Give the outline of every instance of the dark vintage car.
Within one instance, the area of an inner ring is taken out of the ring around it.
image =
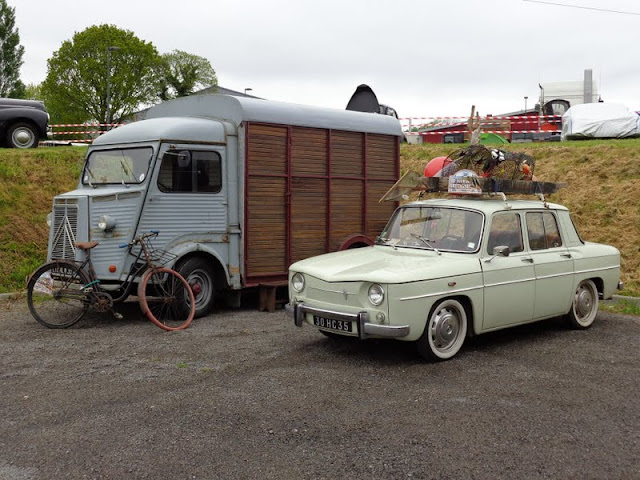
[[[40,101],[4,98],[0,98],[0,145],[5,147],[16,148],[36,148],[40,139],[46,139],[49,119],[49,115],[46,110],[44,103]]]

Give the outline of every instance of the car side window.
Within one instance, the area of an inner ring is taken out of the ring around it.
[[[168,151],[164,154],[158,176],[158,188],[164,193],[215,193],[220,192],[222,185],[221,157],[217,152],[209,151],[198,151],[182,150],[180,151]]]
[[[520,214],[508,212],[495,214],[492,219],[487,246],[487,254],[493,255],[493,249],[498,246],[508,246],[511,252],[520,252],[524,250],[521,226]]]
[[[531,212],[526,214],[527,228],[527,232],[529,243],[531,250],[540,250],[559,247],[563,245],[556,219],[552,213],[548,212]]]

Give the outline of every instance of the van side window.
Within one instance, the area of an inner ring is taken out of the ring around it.
[[[531,212],[526,214],[527,228],[529,243],[531,250],[540,250],[562,246],[562,241],[555,217],[551,212]]]
[[[520,215],[515,213],[501,213],[494,215],[491,224],[487,252],[489,255],[493,255],[493,249],[498,246],[508,246],[511,252],[520,252],[524,249],[523,245]]]
[[[222,184],[221,156],[216,152],[209,151],[171,150],[164,153],[158,177],[158,188],[164,193],[201,193],[205,192],[212,193],[220,192]]]

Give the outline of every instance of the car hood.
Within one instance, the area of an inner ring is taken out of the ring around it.
[[[290,268],[292,271],[301,272],[328,282],[338,282],[361,281],[380,283],[402,283],[481,272],[480,262],[476,255],[442,252],[442,256],[431,250],[404,248],[395,248],[388,246],[373,246],[362,248],[353,249],[317,256],[294,263]]]

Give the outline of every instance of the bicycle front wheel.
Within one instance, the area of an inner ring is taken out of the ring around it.
[[[72,262],[60,261],[55,261],[46,264],[37,269],[29,279],[27,287],[27,303],[32,316],[41,324],[49,328],[67,328],[78,322],[86,313],[90,304],[90,299],[88,295],[82,288],[90,282],[87,274]]]
[[[195,313],[195,301],[193,293],[187,281],[177,272],[168,268],[162,267],[147,270],[143,275],[139,284],[138,291],[139,300],[142,311],[151,321],[164,330],[173,331],[187,328],[193,320]]]

